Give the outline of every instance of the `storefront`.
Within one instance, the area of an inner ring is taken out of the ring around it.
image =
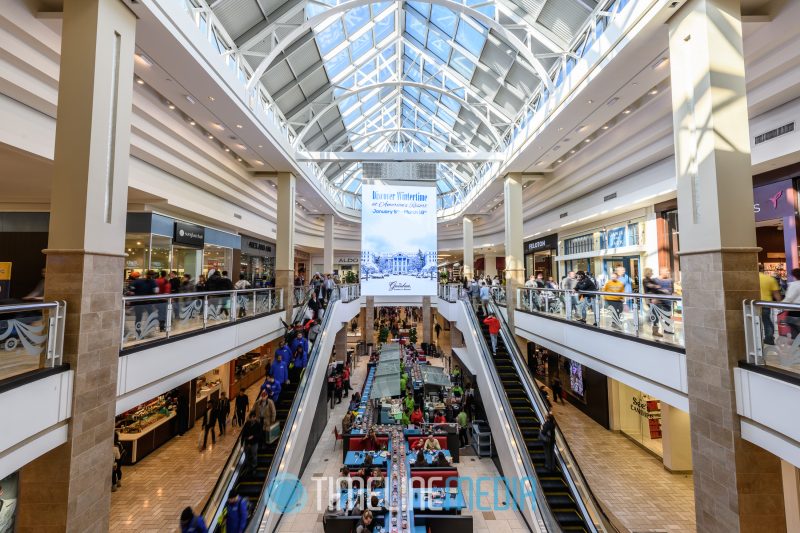
[[[614,387],[616,395],[616,404],[618,408],[617,419],[620,432],[627,437],[654,454],[663,458],[662,421],[662,415],[661,402],[657,399],[650,396],[621,382],[615,382]]]
[[[333,273],[343,279],[347,272],[354,272],[356,281],[361,260],[360,254],[354,253],[352,254],[335,254],[333,260]],[[322,274],[329,274],[325,271],[323,255],[316,255],[311,257],[312,270],[311,274],[318,272]]]
[[[242,239],[238,235],[152,213],[128,213],[125,245],[126,255],[125,278],[135,271],[141,274],[148,270],[161,271],[176,271],[179,275],[190,274],[195,281],[200,274],[207,274],[209,269],[232,272],[234,250],[240,249]]]
[[[754,188],[754,216],[755,214],[757,245],[762,249],[759,253],[759,262],[764,265],[765,272],[785,279],[787,274],[798,265],[797,212],[795,179],[784,179],[779,181],[760,185]]]
[[[645,221],[643,216],[628,220],[613,221],[604,226],[561,237],[562,241],[560,253],[556,258],[559,264],[559,276],[563,277],[570,271],[584,271],[590,273],[597,281],[601,290],[612,272],[622,276],[628,292],[639,292],[643,270],[642,259],[645,249],[644,245]]]
[[[531,275],[542,273],[545,279],[557,276],[554,260],[558,249],[558,237],[555,233],[554,234],[528,241],[524,243],[525,264],[525,275],[526,279]]]
[[[275,249],[274,244],[255,238],[243,235],[241,237],[241,250],[239,275],[241,275],[255,287],[274,286],[275,255]]]
[[[0,480],[0,532],[5,533],[10,533],[15,531],[15,524],[17,504],[19,488],[19,477],[17,471]]]

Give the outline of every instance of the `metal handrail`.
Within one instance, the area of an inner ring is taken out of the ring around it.
[[[526,287],[517,287],[520,290],[561,293],[572,295],[610,296],[629,298],[640,298],[678,301],[683,300],[681,296],[652,293],[637,293],[619,292],[597,291],[582,291],[558,288]]]
[[[260,529],[260,524],[263,520],[265,511],[267,507],[267,498],[269,490],[277,475],[285,453],[287,449],[287,443],[290,432],[286,429],[294,426],[304,394],[308,385],[309,377],[312,372],[308,369],[314,368],[318,361],[325,365],[327,361],[320,358],[322,342],[315,342],[310,350],[308,361],[299,384],[276,449],[260,495],[252,516],[251,520],[246,529],[247,533],[253,533]],[[337,286],[333,291],[328,306],[328,310],[324,313],[321,332],[316,340],[321,341],[322,332],[326,330],[333,314],[331,310],[332,304],[339,299],[339,290]]]
[[[746,348],[746,359],[748,363],[759,366],[770,366],[765,356],[776,357],[779,361],[783,360],[778,367],[784,371],[788,371],[800,363],[800,349],[797,344],[797,337],[781,335],[776,322],[773,327],[774,336],[772,344],[766,342],[763,322],[764,318],[757,308],[782,311],[800,311],[800,304],[781,302],[757,300],[744,300],[742,305]]]
[[[498,373],[490,354],[490,350],[482,333],[482,329],[470,302],[463,297],[460,302],[466,309],[466,314],[471,323],[471,333],[474,337],[477,345],[481,348],[480,352],[489,373],[489,381],[493,384],[498,398],[501,403],[506,422],[513,435],[512,444],[516,450],[521,464],[529,480],[536,484],[535,496],[537,503],[535,511],[545,524],[548,531],[559,531],[560,528],[551,509],[545,497],[541,483],[526,449],[521,449],[519,445],[524,445],[525,441],[517,422],[513,415],[514,411],[503,387]],[[542,509],[546,509],[546,513],[542,513]]]
[[[0,331],[4,336],[2,346],[7,350],[14,350],[9,343],[14,342],[16,347],[20,342],[26,350],[30,349],[29,355],[36,356],[38,350],[43,350],[45,354],[43,362],[40,358],[40,367],[51,368],[60,365],[63,359],[63,348],[66,314],[67,305],[66,301],[25,303],[5,305],[0,306],[0,322],[5,323],[5,330]],[[39,339],[44,340],[43,336],[38,335],[28,336],[24,339],[18,329],[27,327],[21,323],[17,324],[13,315],[28,313],[41,310],[43,320],[46,311],[50,311],[47,321],[47,330],[46,345],[37,343]],[[17,337],[13,337],[14,331],[17,331]],[[12,315],[6,318],[2,315]]]

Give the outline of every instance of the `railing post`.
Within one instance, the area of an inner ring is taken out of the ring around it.
[[[208,317],[208,296],[204,294],[203,301],[203,329],[207,329]]]
[[[55,366],[55,360],[54,362],[55,352],[56,338],[58,334],[58,314],[60,306],[57,306],[55,310],[54,309],[55,316],[51,315],[48,319],[48,338],[47,340],[46,367],[51,367]],[[42,310],[43,314],[44,310]]]
[[[592,304],[594,312],[594,326],[597,327],[599,326],[600,316],[600,296],[595,295]]]
[[[168,298],[167,303],[167,310],[165,326],[166,333],[166,337],[169,338],[170,336],[173,312],[173,298]]]
[[[755,350],[755,359],[754,364],[760,365],[764,365],[764,359],[762,337],[762,331],[761,316],[759,312],[757,312],[756,306],[754,301],[750,302],[751,315],[753,326],[753,338]]]
[[[633,321],[634,329],[638,337],[639,331],[639,298],[632,298]]]
[[[126,325],[126,313],[127,309],[125,300],[123,299],[122,305],[121,322],[120,345],[120,349],[124,348],[124,343],[126,335],[125,327]]]
[[[564,293],[565,297],[566,319],[571,321],[572,317],[572,292],[569,291]]]
[[[238,312],[238,292],[234,291],[228,294],[231,301],[230,304],[230,312],[229,321],[232,322],[236,321]]]

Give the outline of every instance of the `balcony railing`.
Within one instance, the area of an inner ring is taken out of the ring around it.
[[[339,299],[344,303],[348,303],[353,301],[359,299],[361,295],[361,288],[360,284],[343,284],[338,286],[339,295]]]
[[[743,305],[747,354],[747,361],[752,364],[766,367],[783,372],[787,372],[800,375],[800,316],[800,305],[786,303],[746,300]]]
[[[167,294],[166,295],[130,296],[123,297],[121,350],[152,342],[235,322],[254,317],[267,315],[284,309],[284,300],[283,289],[263,288],[241,290]]]
[[[0,380],[42,368],[53,367],[62,364],[64,325],[66,311],[66,302],[46,302],[0,306]]]
[[[682,314],[682,298],[678,296],[594,291],[575,291],[559,289],[537,288],[517,288],[516,310],[551,316],[588,325],[603,330],[680,347],[684,347],[684,336]]]
[[[446,284],[438,284],[438,296],[443,299],[451,303],[457,302],[461,293],[463,286],[459,283],[448,283]]]

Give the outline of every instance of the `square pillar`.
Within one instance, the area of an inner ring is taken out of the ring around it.
[[[374,296],[367,296],[366,299],[364,311],[365,315],[365,324],[364,331],[365,341],[367,345],[375,343],[375,332],[374,328],[375,324],[375,313]]]
[[[331,214],[323,215],[324,223],[323,261],[323,274],[332,274],[334,266],[334,216]]]
[[[120,0],[65,0],[64,5],[57,119],[45,288],[45,301],[62,300],[68,302],[64,340],[64,360],[75,374],[67,442],[31,462],[21,470],[16,532],[21,533],[108,531],[109,526],[113,438],[116,407],[117,379],[123,306],[121,286],[124,269],[124,244],[130,146],[130,128],[136,17]]]
[[[759,297],[750,154],[750,140],[745,83],[740,0],[689,0],[669,21],[670,72],[680,228],[680,253],[693,468],[698,532],[725,533],[752,531],[786,532],[780,462],[777,457],[742,438],[734,391],[733,369],[745,355],[741,300]]]
[[[692,468],[690,427],[690,418],[688,413],[661,401],[661,418],[663,453],[663,462],[666,469],[672,472],[690,472]]]
[[[423,321],[422,342],[428,343],[432,343],[432,317],[431,296],[424,296],[422,300],[422,315]]]
[[[294,234],[296,187],[296,177],[290,173],[279,173],[276,178],[277,188],[277,220],[276,243],[275,287],[284,289],[284,300],[286,308],[285,319],[287,323],[291,323],[293,312],[294,292]]]
[[[335,356],[335,361],[346,361],[347,349],[347,331],[348,323],[343,323],[341,328],[336,334],[334,342],[336,358]]]
[[[463,245],[463,275],[470,281],[474,276],[474,255],[473,232],[473,221],[467,217],[462,217]]]
[[[516,288],[524,285],[524,271],[523,216],[522,204],[523,188],[523,177],[519,174],[508,174],[504,180],[505,245],[505,252],[506,256],[505,263],[506,298],[508,324],[514,334],[514,313],[516,302]]]

